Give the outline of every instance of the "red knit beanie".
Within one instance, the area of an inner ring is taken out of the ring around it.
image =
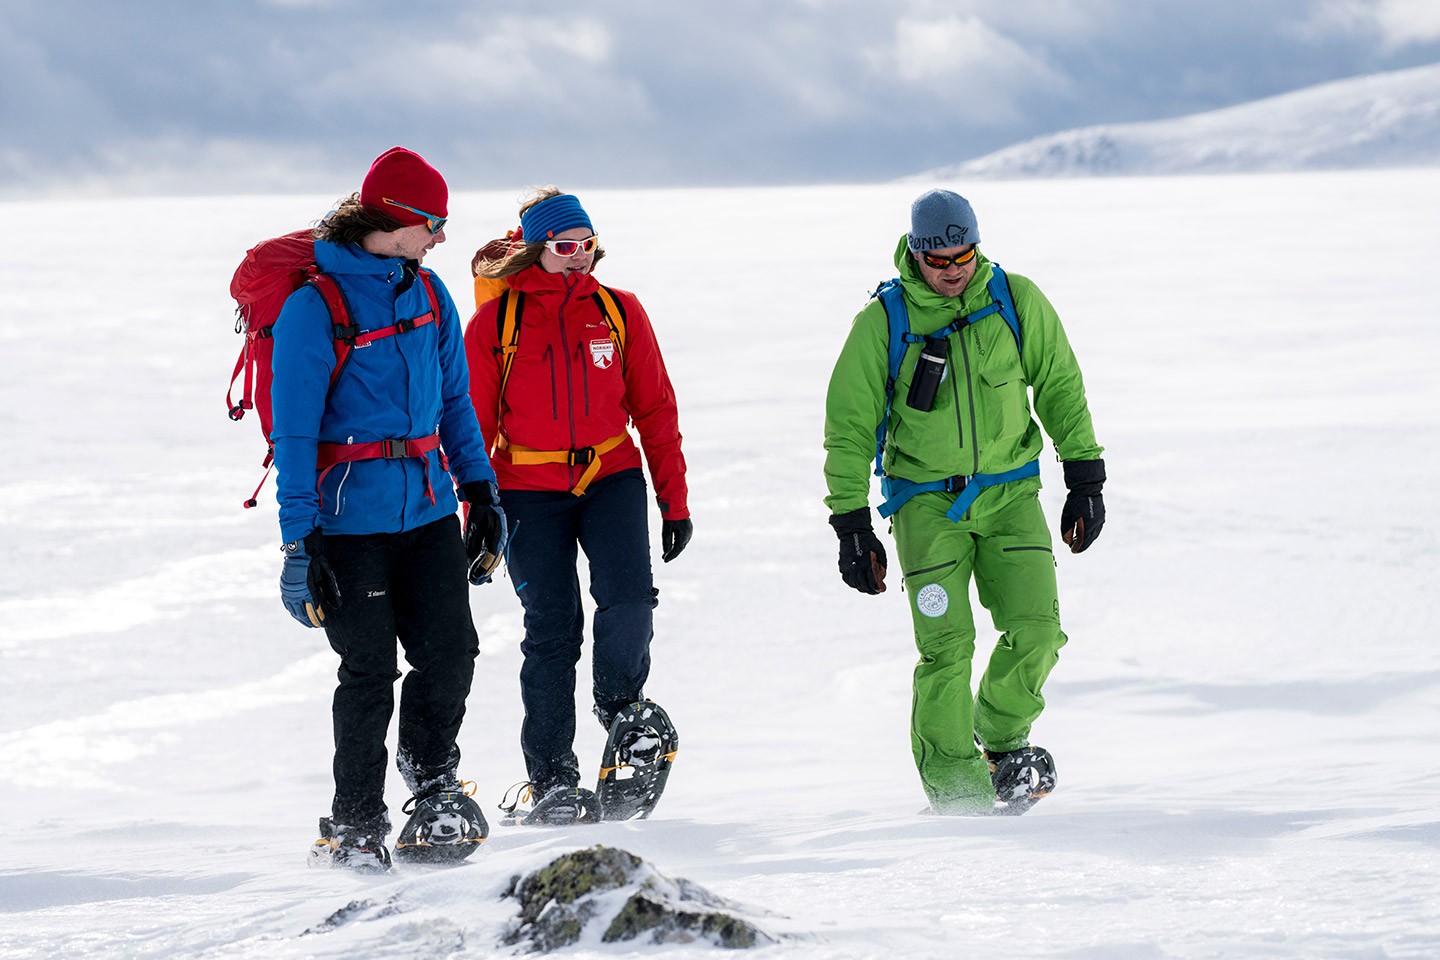
[[[403,204],[440,218],[448,216],[448,188],[442,175],[419,155],[397,145],[376,158],[363,181],[360,196],[362,205],[382,211],[409,225],[425,222],[425,218],[395,204]]]

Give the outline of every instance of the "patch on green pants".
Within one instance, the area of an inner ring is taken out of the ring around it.
[[[949,598],[944,588],[939,583],[931,583],[920,589],[915,598],[916,606],[923,615],[932,618],[938,618],[945,614],[948,608]]]

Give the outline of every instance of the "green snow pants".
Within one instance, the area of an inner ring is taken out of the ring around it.
[[[1051,539],[1036,493],[1039,484],[1019,482],[1003,489],[1004,504],[978,519],[952,522],[945,515],[956,495],[936,492],[917,495],[893,517],[893,529],[920,658],[913,679],[912,746],[921,781],[936,813],[988,813],[995,798],[985,757],[975,743],[974,734],[992,751],[1008,751],[1024,744],[1045,703],[1040,691],[1067,639],[1060,627],[1055,563]],[[979,598],[1001,635],[975,692],[971,684],[976,635],[968,585],[973,574]]]

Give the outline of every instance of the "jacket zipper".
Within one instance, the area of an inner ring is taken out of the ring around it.
[[[567,279],[565,295],[557,311],[557,315],[562,347],[561,355],[566,358],[565,367],[567,382],[567,410],[569,423],[570,447],[573,451],[576,443],[574,404],[573,370],[568,359],[570,353],[565,322],[565,307],[569,301],[573,292],[573,286]],[[568,468],[570,481],[574,482],[576,469],[573,465]]]
[[[957,332],[963,360],[967,385],[967,395],[971,435],[977,440],[973,445],[973,458],[972,475],[978,473],[979,461],[978,436],[974,399],[973,379],[969,361],[969,355],[964,336],[964,329]],[[957,383],[954,388],[957,408],[957,424],[959,421],[959,400]]]
[[[557,394],[558,388],[555,367],[554,352],[553,345],[547,345],[543,358],[549,363],[551,383],[552,407],[552,419],[558,420],[558,398]]]
[[[578,342],[574,360],[580,367],[582,374],[582,379],[584,406],[584,415],[588,418],[590,414],[589,401],[589,364],[584,361],[584,356],[586,344]]]
[[[953,351],[947,348],[947,363],[949,370],[956,413],[957,429],[957,439],[960,450],[965,450],[963,425],[960,415],[960,401],[958,389],[958,369],[954,362]]]

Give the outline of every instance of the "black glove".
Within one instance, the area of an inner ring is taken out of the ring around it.
[[[283,603],[288,611],[298,622],[308,627],[323,627],[327,610],[338,609],[341,605],[341,595],[337,579],[332,566],[324,555],[323,532],[317,528],[300,540],[292,541],[282,546],[285,557],[280,584]]]
[[[667,563],[680,555],[687,545],[693,534],[693,523],[689,518],[677,520],[662,519],[662,561]]]
[[[498,486],[492,481],[464,483],[461,487],[462,493],[469,506],[463,537],[467,557],[470,562],[467,575],[470,584],[478,586],[489,582],[505,553],[508,541],[508,529],[506,517],[500,505]]]
[[[873,531],[869,507],[863,507],[845,514],[831,515],[829,522],[839,538],[839,569],[845,584],[861,592],[872,595],[885,592],[886,556],[885,549]]]
[[[1105,522],[1105,509],[1101,491],[1106,478],[1103,458],[1086,461],[1067,461],[1063,465],[1065,483],[1069,492],[1062,510],[1060,525],[1062,540],[1076,554],[1084,551],[1098,538]]]

